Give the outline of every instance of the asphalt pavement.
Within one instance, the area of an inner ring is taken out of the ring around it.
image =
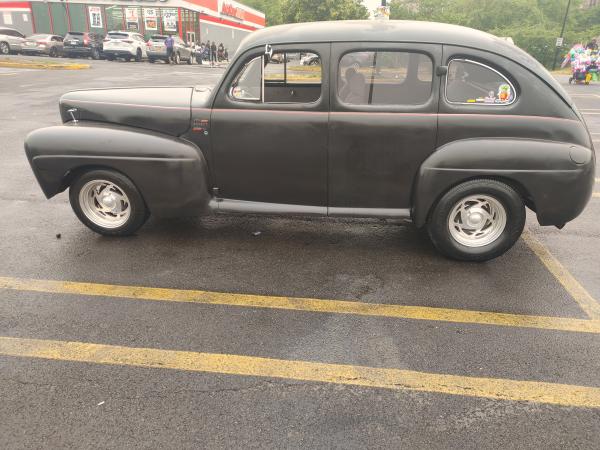
[[[118,239],[99,237],[80,224],[69,207],[67,192],[46,201],[23,153],[23,139],[30,130],[60,123],[57,99],[68,90],[95,87],[166,85],[215,85],[224,69],[199,66],[93,61],[88,71],[0,69],[0,448],[400,448],[599,448],[600,436],[600,179],[586,211],[562,230],[537,226],[533,213],[528,216],[526,236],[506,255],[484,264],[456,263],[438,255],[423,234],[409,224],[391,221],[218,215],[194,219],[150,220],[134,237]],[[559,78],[585,116],[596,145],[600,146],[600,85],[570,86]]]

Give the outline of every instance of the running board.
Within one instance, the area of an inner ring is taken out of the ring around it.
[[[406,219],[410,218],[410,209],[398,208],[360,208],[316,206],[258,202],[227,199],[217,199],[213,198],[209,204],[210,209],[217,212],[247,213],[258,214],[287,215],[317,216],[346,217],[383,218]]]

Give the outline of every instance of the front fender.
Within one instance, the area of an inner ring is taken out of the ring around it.
[[[174,137],[130,127],[92,122],[71,123],[65,125],[39,129],[29,134],[25,141],[25,150],[32,169],[46,197],[50,198],[68,187],[77,171],[87,168],[106,168],[118,171],[129,177],[140,191],[149,209],[153,214],[163,217],[200,214],[207,209],[210,198],[208,184],[208,169],[206,161],[200,149],[187,141]]]
[[[590,198],[593,189],[595,168],[595,157],[592,150],[581,146],[562,142],[520,139],[487,138],[489,139],[467,139],[452,142],[441,147],[422,163],[414,188],[412,216],[416,226],[421,227],[426,223],[429,212],[439,198],[450,188],[464,181],[480,177],[502,179],[515,186],[535,210],[540,224],[561,226],[579,215],[583,210]]]

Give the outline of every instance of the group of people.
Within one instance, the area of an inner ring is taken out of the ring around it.
[[[202,64],[203,61],[208,61],[211,67],[213,67],[219,62],[224,61],[228,61],[228,52],[223,43],[219,43],[218,47],[215,41],[210,42],[210,40],[205,43],[203,41],[199,44],[195,44],[194,48],[197,62],[198,64]]]
[[[229,61],[228,49],[224,47],[223,43],[216,44],[216,42],[208,40],[206,43],[202,42],[199,44],[192,44],[194,56],[198,64],[202,64],[204,61],[208,61],[211,67],[216,66],[217,62],[225,61]],[[172,35],[168,35],[165,41],[167,55],[169,62],[173,62],[174,49],[175,45],[175,41]]]
[[[566,56],[560,67],[566,67],[567,63],[571,65],[572,75],[568,82],[583,83],[588,84],[592,81],[600,81],[599,70],[600,61],[599,54],[599,48],[596,39],[592,39],[586,46],[580,43],[573,46]]]

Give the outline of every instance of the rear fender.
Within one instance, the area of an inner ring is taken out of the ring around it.
[[[67,188],[79,172],[88,168],[104,168],[118,171],[130,178],[140,191],[151,213],[164,217],[200,214],[207,210],[210,198],[208,184],[208,167],[201,150],[190,142],[178,138],[129,127],[91,122],[72,123],[66,125],[44,128],[30,133],[25,140],[25,151],[35,175],[46,197],[50,198]]]
[[[561,226],[579,215],[591,197],[594,181],[594,171],[595,159],[592,151],[585,147],[563,142],[521,139],[486,138],[488,139],[467,139],[452,142],[441,147],[423,162],[413,189],[412,216],[415,225],[419,227],[425,225],[430,211],[441,196],[452,187],[470,179],[479,178],[493,178],[503,180],[515,187],[536,213],[540,224]]]

